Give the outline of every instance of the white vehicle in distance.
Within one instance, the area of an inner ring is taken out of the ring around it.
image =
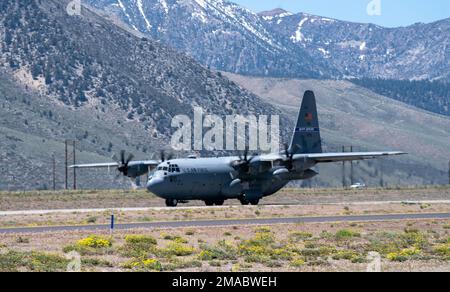
[[[351,189],[363,189],[368,187],[364,184],[362,183],[361,183],[356,183],[350,186]]]

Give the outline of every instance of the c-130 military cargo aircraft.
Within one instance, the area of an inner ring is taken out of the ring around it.
[[[116,163],[75,165],[71,168],[84,168],[115,167],[126,176],[133,179],[150,172],[149,180],[146,186],[149,191],[166,200],[166,206],[175,207],[179,204],[192,200],[203,200],[208,206],[217,205],[223,205],[226,199],[238,199],[242,205],[257,205],[262,198],[274,194],[287,185],[290,181],[310,179],[319,174],[312,169],[316,164],[370,159],[389,156],[407,154],[402,152],[369,152],[337,153],[323,153],[315,96],[312,91],[305,91],[297,122],[290,145],[286,145],[283,152],[264,155],[249,156],[247,150],[243,155],[236,157],[165,159],[163,153],[160,161],[132,161],[132,154],[125,160],[125,151],[121,152],[120,162]]]

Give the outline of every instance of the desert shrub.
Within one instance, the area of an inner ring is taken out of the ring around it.
[[[183,238],[184,237],[178,236],[179,235],[174,236],[167,234],[164,233],[160,235],[164,240],[168,240],[173,241],[179,243],[188,243],[188,240]]]
[[[10,251],[4,254],[0,254],[0,272],[14,272],[25,269],[29,271],[44,272],[56,272],[65,271],[69,262],[67,259],[58,255],[38,252],[22,252]]]
[[[317,248],[318,244],[317,246],[316,242],[312,241],[306,241],[305,244],[305,248],[309,249],[313,249]]]
[[[202,250],[199,255],[199,259],[206,261],[217,260],[233,260],[237,259],[237,251],[235,247],[225,241],[220,241],[217,245],[213,246],[202,246]]]
[[[423,249],[424,248],[428,245],[428,242],[424,234],[421,233],[417,231],[406,231],[405,233],[400,236],[400,241],[401,247],[406,248],[414,247]]]
[[[267,265],[271,260],[270,257],[264,254],[247,254],[244,258],[245,262],[250,263],[259,263]]]
[[[333,254],[332,258],[335,260],[350,260],[354,257],[358,255],[355,251],[347,250],[341,250],[334,254]]]
[[[113,265],[112,263],[108,261],[95,258],[83,258],[82,260],[81,258],[82,266],[101,267],[113,267]]]
[[[44,253],[36,252],[32,252],[29,257],[28,264],[29,268],[33,271],[42,272],[52,272],[65,271],[69,262],[67,259],[58,255]]]
[[[195,250],[193,247],[185,244],[175,242],[168,244],[167,248],[159,250],[159,251],[162,255],[169,256],[186,256],[194,254]]]
[[[198,261],[194,260],[183,261],[176,259],[174,260],[172,260],[168,263],[163,265],[163,270],[166,271],[171,271],[183,269],[194,268],[200,268],[202,267],[202,263]]]
[[[361,234],[355,231],[347,229],[342,229],[337,232],[335,236],[336,238],[336,239],[340,240],[352,238],[357,237],[361,237]]]
[[[156,239],[150,236],[140,235],[127,235],[125,238],[125,243],[119,250],[122,255],[126,257],[143,258],[147,257],[150,252],[153,252],[156,247],[157,242]]]
[[[258,245],[263,246],[273,244],[275,241],[274,235],[273,234],[269,232],[264,232],[266,233],[259,232],[261,233],[257,233],[253,238],[248,240],[247,243],[250,245]]]
[[[90,216],[92,217],[88,217],[86,221],[87,221],[87,223],[93,224],[97,222],[98,218],[94,216]]]
[[[330,239],[334,237],[335,236],[331,233],[327,231],[322,231],[320,235],[320,238],[323,239]]]
[[[305,260],[297,258],[298,259],[293,259],[290,263],[291,266],[294,267],[298,268],[304,266],[306,264]]]
[[[293,256],[291,252],[287,249],[283,248],[275,248],[277,249],[272,249],[269,254],[272,260],[291,260]]]
[[[99,236],[95,235],[90,236],[82,239],[78,241],[73,245],[69,245],[63,248],[63,253],[68,253],[72,251],[76,251],[82,255],[92,255],[103,254],[109,251],[112,246],[112,241],[104,237]]]
[[[95,249],[99,248],[99,249],[103,248],[107,248],[112,246],[112,241],[104,237],[95,235],[90,236],[82,239],[77,242],[76,245],[83,247],[93,248]]]
[[[450,243],[445,243],[447,244],[442,244],[438,245],[433,248],[433,252],[443,256],[450,256]]]
[[[396,252],[390,253],[387,255],[387,259],[391,261],[403,262],[406,261],[412,257],[420,254],[421,252],[421,250],[417,248],[413,247],[412,248],[408,248],[404,249],[399,252]]]
[[[162,271],[163,269],[162,265],[158,260],[154,259],[146,259],[142,260],[139,260],[129,261],[122,266],[126,269],[128,269],[140,271]]]
[[[219,261],[210,261],[209,264],[211,267],[221,267],[222,265],[223,264]]]
[[[297,242],[308,239],[312,238],[314,236],[310,233],[306,232],[291,232],[289,235],[289,239],[293,242]]]
[[[195,231],[193,230],[187,230],[185,234],[187,236],[191,236],[195,234]]]
[[[27,238],[19,236],[16,240],[16,243],[23,244],[27,244],[31,241]]]
[[[403,256],[398,253],[393,252],[395,253],[390,253],[387,255],[387,259],[391,261],[402,262],[404,262],[408,260],[409,259],[405,256]]]
[[[321,246],[318,248],[321,256],[326,256],[331,255],[337,252],[336,248],[335,247],[327,246]]]
[[[22,253],[14,251],[8,251],[8,252],[4,254],[0,254],[0,272],[17,272],[20,267],[24,266],[25,259],[25,255]]]
[[[306,248],[299,251],[299,255],[300,254],[306,258],[316,258],[320,256],[321,255],[320,250],[316,249],[310,249]]]
[[[126,244],[144,246],[150,246],[155,245],[157,244],[157,240],[154,238],[150,236],[142,235],[127,235],[125,238],[125,240]]]
[[[312,260],[307,262],[307,265],[310,266],[328,266],[329,264],[329,262],[325,260],[321,259],[315,259],[317,260]]]
[[[255,229],[255,233],[271,233],[271,228],[269,227],[259,227]]]

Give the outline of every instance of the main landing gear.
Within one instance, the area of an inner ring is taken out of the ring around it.
[[[178,200],[174,199],[167,199],[166,202],[166,206],[169,207],[176,207],[178,204]]]
[[[259,199],[256,199],[248,200],[244,198],[241,198],[240,201],[242,205],[248,205],[250,204],[255,206],[259,204]]]

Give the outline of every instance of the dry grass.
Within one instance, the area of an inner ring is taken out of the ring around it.
[[[382,270],[387,271],[450,271],[449,255],[443,252],[442,246],[448,245],[450,221],[410,220],[412,221],[380,222],[349,224],[345,223],[281,225],[256,227],[252,226],[201,228],[194,230],[181,228],[177,229],[128,230],[114,234],[112,247],[82,256],[84,271],[172,270],[179,271],[365,271],[367,266],[366,257],[369,251],[379,251],[382,256]],[[10,250],[20,253],[35,252],[45,253],[47,258],[52,255],[63,256],[63,248],[76,243],[90,234],[83,232],[58,232],[54,233],[21,235],[21,240],[15,235],[0,235],[0,255],[8,259],[7,255]],[[409,256],[402,262],[388,260],[388,253],[412,248],[420,250],[417,254]],[[130,237],[134,240],[125,240],[126,236],[131,234],[146,236]],[[19,269],[30,270],[29,266],[25,262]]]
[[[445,213],[450,212],[450,204],[439,203],[431,204],[405,204],[395,203],[377,204],[365,203],[363,204],[340,204],[316,205],[256,206],[237,206],[189,208],[185,209],[172,209],[137,211],[115,212],[117,223],[125,223],[175,221],[208,220],[235,219],[274,218],[288,217],[321,216],[359,215],[380,214],[432,213]],[[0,227],[24,227],[43,226],[66,225],[88,225],[109,224],[111,211],[103,211],[101,212],[91,212],[83,213],[79,212],[67,213],[35,214],[0,216]]]
[[[160,207],[165,205],[163,200],[143,190],[135,191],[109,190],[87,190],[85,191],[75,191],[39,192],[35,191],[29,192],[0,192],[0,211],[17,210],[25,210],[95,208],[145,207]],[[375,201],[431,200],[445,200],[450,198],[450,187],[429,186],[431,187],[420,187],[385,189],[351,190],[335,189],[285,189],[274,195],[263,199],[261,204],[299,204],[303,205],[323,203],[331,203]],[[186,206],[195,206],[204,205],[202,201],[193,201]],[[229,200],[227,204],[237,204],[237,200]]]

